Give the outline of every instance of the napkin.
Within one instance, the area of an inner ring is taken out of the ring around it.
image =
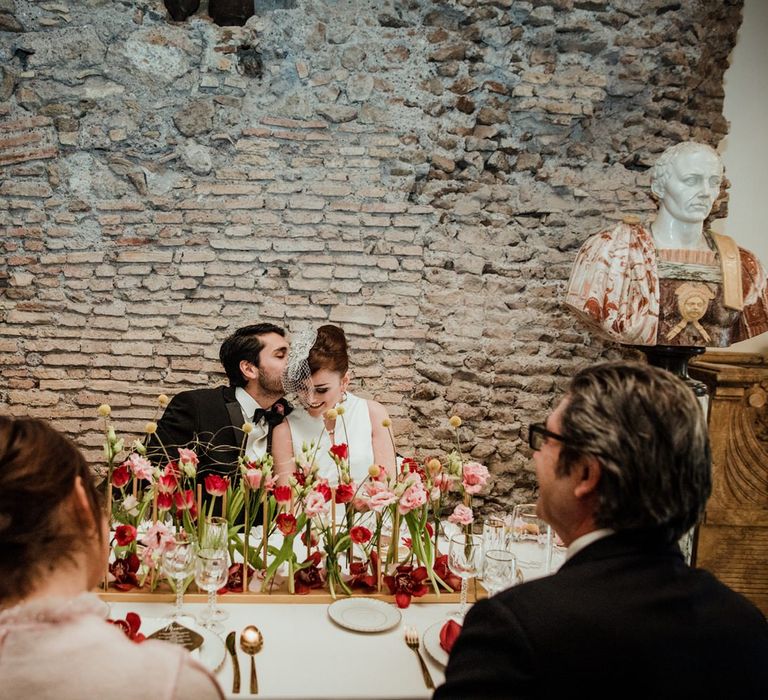
[[[440,645],[449,654],[453,646],[461,631],[462,627],[458,623],[453,620],[449,620],[444,624],[439,633]]]

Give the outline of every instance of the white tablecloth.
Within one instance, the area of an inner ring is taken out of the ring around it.
[[[257,625],[264,637],[264,647],[256,657],[259,685],[259,697],[263,700],[297,698],[384,698],[399,699],[432,697],[424,684],[417,656],[404,642],[404,630],[407,625],[414,626],[421,635],[434,623],[445,619],[458,608],[457,604],[413,604],[402,612],[402,621],[391,630],[373,634],[358,633],[344,630],[329,619],[326,604],[253,604],[239,603],[227,604],[224,596],[219,599],[230,617],[222,623],[226,633],[232,630],[239,632],[248,624]],[[162,603],[110,603],[110,617],[123,619],[130,610],[144,618],[158,618],[170,613],[173,605]],[[238,698],[249,694],[250,662],[248,656],[238,648],[241,676],[241,695],[232,695],[232,666],[228,656],[217,677],[227,697]],[[421,647],[436,686],[444,681],[443,669]],[[185,603],[185,611],[195,614],[204,609],[203,605]]]

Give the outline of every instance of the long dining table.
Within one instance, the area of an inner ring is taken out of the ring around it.
[[[373,633],[350,631],[331,620],[328,602],[316,603],[300,599],[294,603],[261,603],[227,602],[227,595],[220,598],[221,607],[229,614],[218,637],[223,641],[230,630],[237,633],[237,652],[241,676],[241,692],[232,693],[233,665],[229,654],[224,655],[222,665],[214,672],[227,698],[238,698],[249,695],[250,659],[239,647],[240,633],[248,625],[256,625],[263,635],[263,648],[255,657],[259,689],[258,697],[264,699],[341,699],[368,698],[400,700],[429,698],[432,693],[426,686],[416,654],[405,643],[405,628],[415,627],[422,642],[420,650],[436,686],[444,681],[444,668],[424,649],[423,638],[425,630],[447,620],[449,615],[458,609],[458,603],[419,603],[414,600],[408,608],[402,609],[400,621],[389,630]],[[172,612],[171,602],[113,602],[109,604],[111,619],[123,619],[128,612],[136,612],[142,619],[142,631],[159,626],[159,620]],[[184,611],[197,616],[206,606],[201,603],[184,604]]]

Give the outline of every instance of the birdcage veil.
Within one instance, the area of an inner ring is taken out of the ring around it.
[[[308,356],[317,339],[317,330],[313,328],[307,328],[292,334],[288,361],[283,376],[283,382],[285,393],[301,399],[307,395],[310,385],[311,372],[309,367]]]

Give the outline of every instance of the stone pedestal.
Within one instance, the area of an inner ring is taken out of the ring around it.
[[[707,385],[710,396],[709,419],[713,464],[713,494],[707,505],[704,520],[699,529],[694,564],[711,571],[726,584],[750,598],[764,613],[768,613],[768,358],[753,354],[716,352],[708,353],[688,366],[691,376]]]

